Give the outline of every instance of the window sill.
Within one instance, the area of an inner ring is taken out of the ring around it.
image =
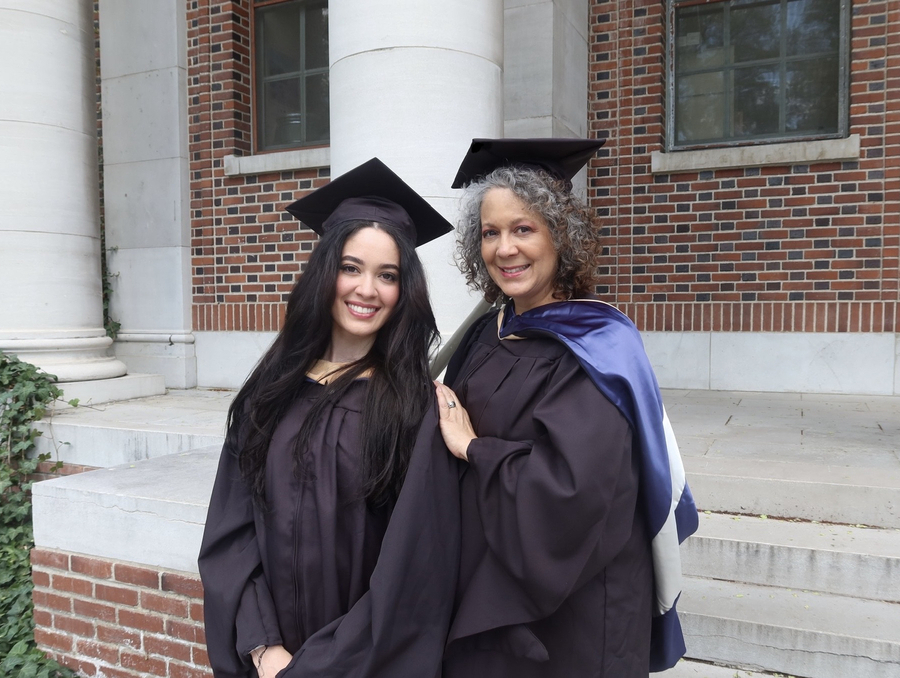
[[[254,175],[272,172],[330,167],[330,146],[278,152],[247,156],[241,156],[229,155],[224,158],[224,172],[226,176]]]
[[[860,159],[860,138],[857,133],[846,138],[711,149],[663,153],[655,150],[651,155],[651,173],[662,174],[754,166],[808,164],[830,161],[854,161]]]

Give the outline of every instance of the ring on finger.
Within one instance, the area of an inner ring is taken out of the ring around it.
[[[452,409],[457,407],[457,403],[455,401],[451,400],[449,401],[448,402],[448,409]]]

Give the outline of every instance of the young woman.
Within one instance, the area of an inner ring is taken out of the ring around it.
[[[635,327],[620,311],[593,298],[602,236],[585,204],[571,192],[568,182],[603,143],[591,140],[534,140],[475,140],[460,170],[460,183],[472,183],[460,223],[459,264],[471,286],[482,291],[488,301],[504,301],[503,308],[475,323],[448,368],[446,385],[437,384],[442,429],[449,451],[469,465],[461,479],[462,538],[458,606],[450,634],[443,678],[640,678],[673,665],[685,650],[674,606],[680,590],[679,541],[696,529],[697,515],[666,420],[656,382]]]
[[[458,555],[458,501],[455,470],[441,441],[427,359],[437,331],[416,246],[451,229],[448,223],[376,158],[291,205],[288,210],[323,235],[289,297],[283,328],[235,398],[229,411],[227,434],[209,510],[199,562],[204,591],[208,652],[216,678],[246,677],[349,676],[429,678],[438,674],[451,610]]]

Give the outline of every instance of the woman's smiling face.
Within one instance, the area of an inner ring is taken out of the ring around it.
[[[344,244],[332,311],[333,325],[329,359],[341,362],[358,359],[366,355],[374,343],[377,333],[386,323],[398,301],[400,293],[400,254],[396,242],[385,231],[372,227],[365,227],[350,236]]]
[[[488,273],[504,294],[513,299],[517,314],[554,301],[554,283],[557,271],[558,258],[547,222],[541,215],[530,210],[509,188],[491,188],[484,196],[481,207],[481,254]]]

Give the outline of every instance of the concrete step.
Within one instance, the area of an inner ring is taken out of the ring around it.
[[[769,585],[900,603],[900,530],[868,528],[829,524],[787,521],[768,518],[701,513],[699,530],[682,547],[683,572],[687,575],[754,584]]]
[[[858,599],[844,596],[748,583],[687,577],[679,606],[690,658],[736,666],[753,671],[770,671],[804,678],[897,678],[900,674],[900,605],[888,602]]]
[[[38,482],[33,485],[33,526],[35,546],[189,572],[197,572],[197,559],[221,446],[209,447]]]
[[[748,671],[738,668],[711,664],[683,659],[674,667],[666,671],[650,674],[650,678],[765,678],[772,675]]]
[[[43,434],[35,441],[38,453],[50,453],[53,460],[59,459],[65,463],[104,468],[209,446],[221,446],[224,438],[227,409],[234,396],[234,391],[192,389],[187,391],[170,391],[165,395],[118,402],[97,406],[80,406],[51,413],[35,426]]]
[[[900,529],[900,469],[889,466],[833,466],[802,462],[747,459],[738,456],[728,457],[684,456],[684,460],[688,481],[699,508],[715,512],[761,515],[854,525],[861,525]]]

